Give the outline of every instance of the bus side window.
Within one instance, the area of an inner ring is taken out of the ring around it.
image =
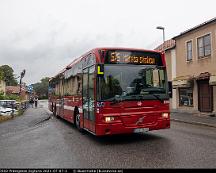
[[[82,88],[81,84],[82,80],[81,82],[81,77],[79,76],[77,76],[77,80],[78,84],[77,89],[77,95],[80,95],[82,90],[80,89],[82,89],[81,86]]]

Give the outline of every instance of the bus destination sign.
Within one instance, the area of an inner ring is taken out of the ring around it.
[[[114,64],[132,64],[149,65],[162,65],[161,61],[161,57],[159,53],[151,52],[146,52],[128,51],[109,51],[108,54],[107,63]]]

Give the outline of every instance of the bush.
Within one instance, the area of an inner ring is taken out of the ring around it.
[[[20,100],[19,96],[15,95],[11,95],[13,94],[9,95],[6,95],[5,98],[7,100],[16,100],[16,101]]]
[[[4,100],[5,97],[3,92],[0,92],[0,100]]]
[[[11,94],[9,95],[3,95],[5,94],[1,92],[0,95],[0,100],[13,100],[20,101],[20,100],[19,96]]]
[[[46,96],[42,96],[38,98],[41,100],[48,99],[48,97]]]
[[[18,112],[17,116],[23,115],[24,111],[25,110],[19,109]]]

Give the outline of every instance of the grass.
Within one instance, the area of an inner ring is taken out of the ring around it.
[[[13,116],[0,116],[0,123],[6,121],[13,118],[11,117]]]
[[[0,123],[11,119],[14,118],[10,115],[6,116],[0,116]],[[18,110],[18,114],[14,116],[14,117],[23,115],[24,111],[25,110]]]

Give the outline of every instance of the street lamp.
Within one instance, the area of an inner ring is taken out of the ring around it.
[[[156,29],[164,30],[163,31],[163,44],[165,41],[165,28],[161,26],[157,26]]]
[[[22,79],[25,75],[25,71],[26,73],[25,69],[21,72],[20,77],[20,97],[21,95],[21,91]]]

